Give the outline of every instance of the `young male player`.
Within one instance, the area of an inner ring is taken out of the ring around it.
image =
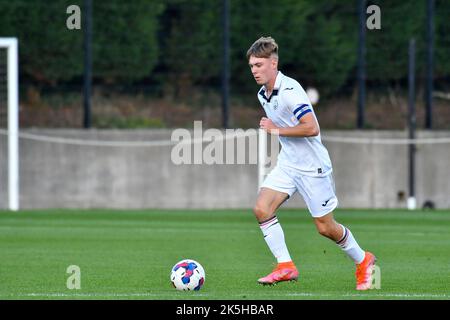
[[[278,135],[282,147],[276,166],[265,179],[257,197],[254,213],[258,221],[266,242],[279,264],[271,273],[257,281],[262,284],[273,284],[283,281],[297,280],[299,273],[289,254],[282,229],[275,214],[276,209],[297,191],[301,194],[312,216],[319,233],[335,242],[356,263],[356,290],[368,290],[372,282],[372,271],[376,258],[372,253],[363,251],[348,228],[336,222],[333,216],[333,211],[338,205],[332,174],[332,165],[327,151],[321,142],[319,125],[312,106],[304,90],[298,82],[282,74],[278,69],[278,45],[272,37],[261,37],[247,50],[247,57],[252,74],[257,83],[262,86],[257,96],[267,116],[260,119],[260,127],[269,133]]]

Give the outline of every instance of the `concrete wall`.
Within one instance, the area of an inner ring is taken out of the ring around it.
[[[256,198],[257,180],[257,164],[230,165],[176,165],[171,162],[171,146],[151,147],[133,147],[81,146],[20,139],[20,207],[24,208],[251,208]],[[406,138],[406,132],[395,131],[323,131],[322,135],[333,162],[337,193],[341,207],[354,208],[397,208],[406,206],[406,199],[398,199],[398,192],[404,192],[408,196],[407,145],[354,144],[326,141],[327,136],[394,138]],[[438,208],[450,208],[450,144],[419,145],[417,153],[416,190],[419,207],[427,199],[434,201]],[[170,140],[172,130],[87,130],[29,129],[22,132],[59,137],[73,138],[86,140],[135,141]],[[0,136],[0,208],[7,208],[7,155],[6,136]],[[420,138],[449,137],[450,132],[419,132]],[[286,207],[305,207],[298,194],[287,203]],[[255,147],[248,152],[257,152]]]

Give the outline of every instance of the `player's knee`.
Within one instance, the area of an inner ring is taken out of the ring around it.
[[[253,213],[254,213],[256,217],[258,217],[262,215],[264,215],[264,211],[265,211],[263,207],[257,204],[256,204],[253,209]]]
[[[256,204],[253,209],[255,216],[258,220],[259,221],[265,220],[270,214],[270,213],[267,207],[262,205]]]

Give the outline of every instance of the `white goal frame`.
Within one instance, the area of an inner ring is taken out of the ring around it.
[[[17,38],[0,38],[0,48],[7,48],[7,97],[8,119],[8,204],[9,210],[16,211],[19,209],[19,161],[18,138],[19,123],[18,122],[19,105],[18,82],[18,42]]]

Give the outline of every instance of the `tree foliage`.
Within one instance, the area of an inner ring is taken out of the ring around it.
[[[221,77],[223,48],[222,13],[222,1],[186,0],[134,0],[129,2],[111,0],[107,1],[93,1],[93,74],[97,81],[107,83],[126,83],[150,80],[163,86],[173,87],[176,92],[188,92],[194,86],[219,86]],[[358,23],[357,0],[319,0],[315,1],[299,0],[230,0],[230,54],[232,89],[236,92],[254,90],[255,85],[251,78],[245,55],[248,48],[258,37],[271,35],[280,45],[280,69],[305,84],[318,87],[322,93],[336,93],[345,86],[354,84],[357,65]],[[79,5],[83,13],[83,0],[21,1],[0,0],[0,36],[14,36],[19,38],[20,65],[21,79],[47,85],[81,81],[83,73],[83,31],[66,29],[66,8],[73,3]],[[407,78],[408,42],[413,36],[416,40],[418,53],[417,62],[419,73],[424,71],[426,35],[426,0],[410,1],[393,0],[385,1],[368,1],[367,5],[376,4],[381,8],[381,30],[367,30],[367,80],[388,83]],[[450,76],[450,46],[448,17],[450,13],[450,1],[436,0],[435,19],[435,69],[436,77],[444,78]]]
[[[1,36],[13,36],[19,38],[20,70],[22,76],[35,82],[54,85],[66,81],[81,78],[83,73],[83,30],[69,30],[66,26],[66,21],[69,16],[66,12],[67,7],[73,4],[78,5],[81,10],[81,19],[84,19],[83,12],[84,1],[60,0],[50,1],[14,1],[0,0],[0,10],[2,17],[0,24]],[[119,0],[93,1],[93,74],[95,78],[106,82],[138,80],[149,75],[158,62],[158,45],[156,36],[158,24],[157,16],[163,10],[162,1],[133,0],[130,4]]]

